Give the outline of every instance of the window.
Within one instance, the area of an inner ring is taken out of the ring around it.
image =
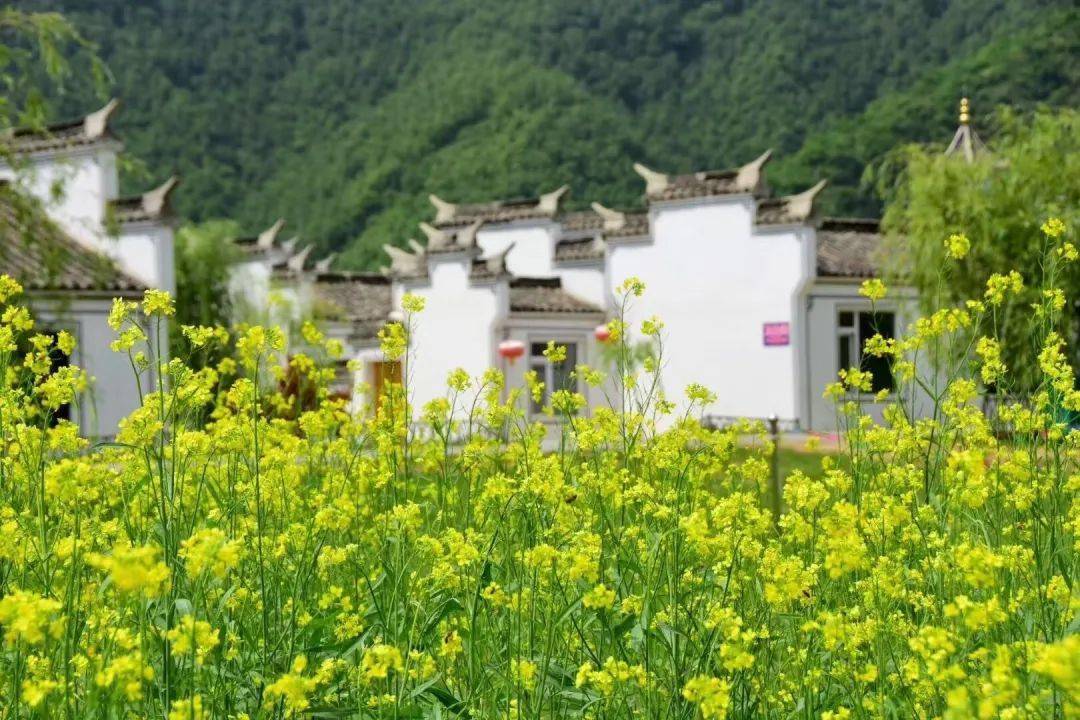
[[[53,338],[53,344],[49,347],[50,373],[54,373],[70,364],[70,358],[63,353],[55,344],[55,340],[60,331],[52,329],[41,329],[39,333]],[[53,411],[49,419],[50,426],[56,426],[60,420],[73,420],[71,404],[64,404]],[[24,354],[30,350],[29,342],[24,347],[20,348]]]
[[[856,365],[862,370],[870,372],[873,376],[872,389],[874,393],[884,390],[893,390],[895,386],[890,357],[876,357],[865,354],[864,350],[866,342],[877,333],[888,339],[895,337],[895,314],[891,312],[845,311],[838,312],[837,332],[838,336],[838,370],[844,370]]]
[[[548,343],[530,343],[529,370],[536,371],[539,381],[544,383],[543,395],[539,402],[531,400],[531,412],[535,414],[543,412],[543,406],[549,405],[552,392],[559,390],[579,391],[577,381],[571,376],[578,363],[578,343],[570,342],[563,343],[556,340],[556,345],[562,345],[566,347],[566,359],[560,363],[552,363],[543,355]]]

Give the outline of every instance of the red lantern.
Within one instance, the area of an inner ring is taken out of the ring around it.
[[[501,357],[508,360],[512,365],[517,358],[523,357],[525,350],[525,343],[515,340],[506,340],[499,343],[498,348],[498,352]]]
[[[594,334],[596,340],[602,343],[607,342],[611,336],[611,331],[607,324],[602,324],[595,327]]]

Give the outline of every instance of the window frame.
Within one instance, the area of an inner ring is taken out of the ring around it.
[[[77,367],[87,373],[88,380],[93,373],[87,368],[83,351],[82,321],[51,312],[35,313],[35,325],[33,335],[40,334],[53,336],[55,344],[55,337],[61,332],[67,332],[75,339],[75,345],[72,354],[66,357],[64,362],[52,365],[51,371],[67,366]],[[74,401],[63,406],[66,411],[65,417],[54,414],[52,422],[54,426],[62,419],[75,424],[82,433],[87,429],[87,406],[93,407],[95,385],[92,381],[83,392],[77,394]],[[54,357],[58,350],[54,344],[49,356]]]
[[[861,324],[860,315],[891,315],[893,327],[892,337],[899,340],[899,312],[895,309],[872,309],[866,306],[859,306],[847,304],[840,304],[835,307],[834,346],[837,353],[835,360],[835,371],[850,369],[853,365],[862,368],[864,357],[863,348],[868,338],[861,337],[859,331]],[[846,340],[848,344],[849,361],[857,360],[857,365],[850,361],[845,367],[841,362],[839,340]],[[891,361],[890,362],[890,387],[887,392],[889,396],[896,394],[897,384]],[[852,313],[852,323],[849,327],[841,325],[841,316],[845,313]],[[848,392],[853,396],[877,395],[877,392],[865,393]]]
[[[554,388],[556,364],[551,362],[541,354],[533,355],[533,346],[545,346],[552,341],[558,346],[567,346],[568,356],[565,362],[568,366],[567,375],[574,371],[577,365],[584,363],[583,354],[587,343],[585,337],[575,337],[564,335],[550,335],[528,334],[525,341],[528,351],[525,357],[527,366],[525,371],[539,370],[533,363],[543,362],[544,371],[538,379],[544,383],[544,394],[540,403],[535,403],[531,395],[527,398],[529,418],[546,422],[559,422],[562,418],[557,415],[551,418],[542,409],[549,404],[552,391],[560,389],[570,389],[578,393],[582,393],[582,382],[580,378],[573,378],[571,388]],[[574,357],[570,357],[569,346],[574,346]]]

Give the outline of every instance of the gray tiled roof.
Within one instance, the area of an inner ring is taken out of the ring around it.
[[[528,199],[517,199],[488,203],[458,205],[454,220],[435,222],[436,226],[443,227],[467,224],[477,220],[482,220],[486,223],[493,223],[506,222],[517,220],[550,217],[550,214],[537,207],[535,198]]]
[[[759,200],[757,204],[755,221],[756,225],[780,225],[801,224],[810,220],[814,215],[816,199],[827,183],[823,180],[801,193],[782,197],[772,197]]]
[[[789,211],[789,207],[784,198],[777,197],[760,200],[757,205],[755,223],[759,225],[773,225],[784,224],[794,221]]]
[[[880,271],[880,258],[881,238],[878,220],[858,218],[827,218],[822,220],[817,231],[817,247],[816,268],[818,277],[857,278],[875,277]]]
[[[28,128],[17,128],[10,132],[8,139],[14,151],[18,153],[34,153],[81,146],[113,138],[109,125],[112,116],[119,107],[119,100],[113,99],[101,109],[79,119],[51,124],[42,129]]]
[[[764,194],[766,187],[764,182],[763,169],[771,157],[771,151],[767,151],[756,159],[738,168],[705,171],[676,175],[669,175],[654,171],[640,164],[635,164],[634,169],[647,181],[646,195],[649,200],[657,201],[676,200],[731,194],[748,193],[759,195]]]
[[[436,216],[433,222],[434,227],[448,227],[471,224],[478,221],[484,223],[500,223],[528,219],[554,219],[557,215],[561,198],[569,190],[565,185],[555,190],[536,197],[511,199],[480,203],[449,203],[432,194],[429,198],[436,209]]]
[[[670,176],[668,187],[657,193],[650,195],[651,199],[666,200],[729,194],[740,191],[735,182],[738,170],[720,170]]]
[[[173,175],[161,186],[139,195],[122,197],[109,201],[108,206],[112,219],[121,224],[126,223],[160,220],[172,216],[171,194],[180,181]]]
[[[559,216],[558,220],[564,232],[572,233],[603,229],[603,219],[599,214],[592,210],[584,210],[565,213]]]
[[[119,269],[109,258],[72,238],[45,216],[44,211],[32,200],[13,196],[14,190],[7,184],[0,186],[0,272],[14,277],[29,291],[113,292],[121,294],[141,293],[145,286]]]
[[[155,219],[155,217],[146,211],[143,205],[142,196],[127,196],[108,201],[108,208],[112,218],[119,223],[135,222]]]
[[[506,261],[509,254],[514,247],[513,242],[500,251],[483,258],[474,258],[470,270],[470,279],[474,281],[487,281],[507,278],[511,276],[507,268]]]
[[[475,220],[468,226],[446,226],[439,228],[424,223],[420,223],[420,228],[426,236],[428,241],[424,250],[427,255],[446,253],[466,252],[477,255],[481,252],[477,243],[476,234],[483,224],[482,220]]]
[[[320,272],[315,278],[314,289],[316,300],[316,315],[323,319],[352,323],[366,329],[365,334],[373,335],[386,321],[392,309],[391,283],[389,278],[381,274],[338,272]]]
[[[585,315],[590,314],[604,314],[602,309],[565,291],[561,286],[561,279],[557,278],[516,278],[510,282],[510,311],[515,314],[528,313],[560,313]]]
[[[501,262],[497,263],[490,262],[488,259],[474,259],[470,268],[470,280],[477,281],[487,281],[494,280],[508,276],[508,273]]]
[[[563,232],[569,235],[593,233],[601,233],[604,238],[636,237],[649,234],[649,217],[645,211],[622,211],[606,208],[597,203],[593,203],[593,210],[563,214],[559,219]],[[566,252],[572,252],[571,246],[567,245]],[[572,238],[575,243],[581,238]],[[557,247],[557,260],[559,252]]]
[[[259,256],[278,246],[277,238],[285,224],[284,218],[280,218],[257,235],[249,235],[238,237],[232,239],[233,245],[246,255]],[[291,253],[298,240],[294,238],[281,244],[284,250]]]
[[[566,262],[604,259],[604,246],[593,237],[585,237],[587,238],[560,240],[555,247],[555,261],[560,262]]]
[[[649,234],[649,218],[647,213],[643,212],[635,212],[633,213],[624,213],[625,221],[621,227],[610,229],[606,229],[603,234],[604,238],[635,237]]]

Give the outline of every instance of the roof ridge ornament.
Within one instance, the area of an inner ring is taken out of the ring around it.
[[[420,274],[425,255],[423,248],[419,248],[415,254],[389,244],[383,244],[383,250],[390,256],[391,264],[389,268],[383,268],[384,274],[393,275],[415,275]],[[418,246],[415,240],[410,239],[409,244],[414,247]]]
[[[774,151],[770,148],[755,159],[739,168],[736,175],[735,182],[738,189],[750,192],[757,190],[761,184],[764,166],[769,162]]]
[[[603,219],[603,230],[608,231],[614,231],[622,229],[626,224],[626,214],[616,210],[605,207],[598,202],[591,202],[591,209]]]
[[[802,192],[797,194],[785,197],[784,202],[787,208],[787,214],[794,220],[800,222],[807,220],[813,212],[815,199],[828,184],[827,179],[822,179],[813,186]]]
[[[287,240],[282,242],[280,246],[282,250],[286,251],[288,253],[292,253],[299,243],[300,239],[299,235],[295,235]]]
[[[286,262],[287,268],[294,273],[301,273],[304,269],[307,258],[314,248],[314,244],[309,244],[300,251],[291,257]]]
[[[168,207],[168,202],[171,194],[180,182],[180,178],[176,175],[171,175],[163,184],[158,187],[143,193],[141,199],[141,203],[144,211],[148,214],[154,216],[160,216]]]
[[[457,205],[443,200],[432,193],[427,197],[436,210],[435,223],[446,223],[454,220],[457,212]]]
[[[549,215],[554,215],[558,212],[560,200],[570,189],[569,185],[565,184],[550,192],[540,195],[537,204],[537,208]]]
[[[475,221],[470,225],[462,229],[458,230],[454,238],[454,242],[459,246],[463,248],[474,248],[477,244],[476,239],[477,233],[484,221],[481,219]]]
[[[450,233],[436,228],[426,222],[422,222],[418,225],[427,238],[428,242],[428,249],[442,249],[448,247],[452,244],[452,237]]]
[[[284,218],[279,218],[271,226],[260,233],[257,238],[256,245],[259,249],[268,249],[273,247],[277,236],[285,224]]]
[[[314,270],[318,273],[327,273],[330,269],[331,265],[337,256],[337,252],[332,252],[314,263]]]
[[[111,98],[107,104],[98,110],[85,116],[83,123],[84,132],[88,138],[95,139],[103,137],[108,133],[110,120],[113,115],[120,106],[122,102],[117,98]]]
[[[494,275],[501,275],[507,273],[506,263],[506,259],[511,250],[515,247],[516,243],[511,241],[505,249],[490,256],[484,259],[485,266],[488,272]]]
[[[646,182],[646,195],[658,194],[666,190],[670,183],[669,176],[663,173],[657,172],[640,163],[634,163],[633,168]]]

